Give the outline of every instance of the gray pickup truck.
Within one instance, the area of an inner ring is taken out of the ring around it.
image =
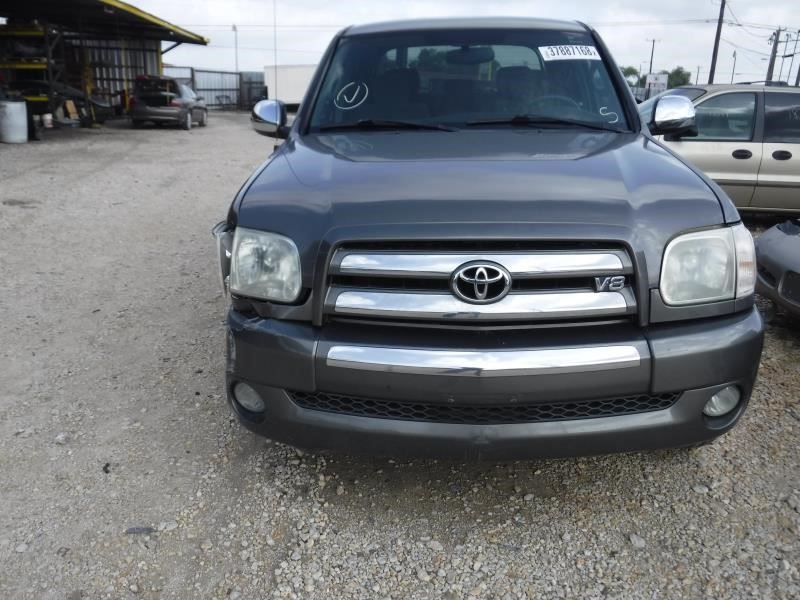
[[[350,27],[337,34],[324,55],[291,127],[282,102],[267,99],[254,107],[252,121],[257,132],[285,140],[236,194],[226,220],[215,228],[223,283],[228,296],[226,377],[229,402],[243,424],[257,433],[301,447],[383,454],[499,459],[588,454],[699,445],[733,428],[750,400],[762,348],[762,321],[753,303],[756,273],[753,240],[724,191],[652,137],[672,133],[692,135],[695,108],[687,98],[671,95],[659,100],[648,128],[641,121],[628,86],[596,31],[580,23],[532,19],[483,19],[406,21]]]

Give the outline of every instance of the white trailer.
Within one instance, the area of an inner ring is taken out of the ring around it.
[[[304,96],[317,67],[316,65],[277,65],[277,86],[275,76],[275,66],[266,66],[264,70],[264,79],[269,98],[280,100],[290,106],[296,106],[300,104]]]

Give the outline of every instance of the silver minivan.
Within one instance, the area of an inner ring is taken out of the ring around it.
[[[645,123],[657,98],[666,95],[682,95],[692,100],[696,108],[697,136],[659,136],[666,145],[694,164],[708,175],[724,189],[740,210],[771,212],[800,212],[800,88],[742,84],[728,85],[698,85],[671,89],[639,105],[639,109]]]

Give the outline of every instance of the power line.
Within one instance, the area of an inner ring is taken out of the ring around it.
[[[307,24],[299,25],[291,24],[289,25],[277,25],[277,29],[298,29],[321,30],[336,30],[343,29],[346,25],[336,26],[338,25],[319,25]],[[206,30],[229,30],[231,25],[211,24],[185,24],[180,27],[195,29]],[[240,30],[271,30],[276,26],[271,23],[267,24],[256,24],[238,25]]]
[[[252,46],[243,46],[239,45],[237,49],[244,51],[257,51],[261,52],[268,51],[273,51],[274,47]],[[304,53],[315,54],[322,54],[324,50],[306,50],[294,49],[280,48],[280,52]],[[224,49],[235,49],[235,46],[231,45],[217,44],[207,44],[206,47]]]
[[[757,68],[762,68],[763,66],[762,61],[766,61],[766,58],[757,59],[747,53],[742,53],[740,56],[749,62],[750,65]]]
[[[591,22],[591,26],[641,26],[652,25],[656,26],[669,25],[706,24],[717,21],[716,19],[678,19],[674,20],[648,21],[597,21]]]
[[[770,55],[769,53],[756,50],[749,48],[744,47],[727,39],[723,37],[721,40],[722,41],[737,49],[742,51],[749,52],[763,56],[769,57]]]
[[[753,33],[748,26],[743,25],[736,14],[733,8],[732,3],[728,0],[727,9],[734,21],[735,25],[741,28],[740,30],[749,35],[756,38],[763,40],[764,38],[761,34]]]
[[[779,27],[776,25],[763,24],[753,23],[741,23],[742,26],[746,26],[768,30],[773,31]],[[786,29],[797,29],[797,27],[786,26],[782,26],[779,28]]]
[[[700,25],[704,24],[715,23],[717,19],[709,18],[704,19],[684,19],[653,21],[600,21],[592,22],[591,25],[596,26],[636,26],[651,25],[655,26],[670,25]],[[350,26],[346,24],[334,25],[328,24],[291,24],[287,25],[278,25],[278,29],[338,30]],[[200,24],[181,24],[181,27],[204,30],[211,30],[215,29],[224,30],[230,30],[230,25],[214,23],[204,23]],[[257,30],[266,29],[270,30],[274,27],[272,23],[259,23],[255,24],[242,24],[238,25],[240,30],[249,29]]]
[[[703,18],[698,19],[650,20],[628,21],[594,21],[589,24],[593,26],[602,26],[606,27],[625,26],[637,27],[642,26],[665,26],[698,25],[717,23],[718,18]],[[278,25],[277,29],[339,30],[346,28],[352,24],[323,24],[306,23],[302,24],[288,24]],[[747,28],[760,29],[773,31],[779,26],[767,24],[746,22],[729,19],[724,21],[724,24],[739,27],[743,30]],[[230,24],[218,23],[181,23],[181,27],[204,30],[230,30]],[[260,30],[272,30],[274,26],[272,23],[256,23],[252,24],[238,24],[240,31],[245,29]],[[797,27],[786,26],[790,29],[798,29]]]

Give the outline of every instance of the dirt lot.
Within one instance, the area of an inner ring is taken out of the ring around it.
[[[43,143],[0,147],[0,264],[2,268],[0,410],[0,598],[346,598],[733,597],[800,597],[800,328],[782,320],[769,328],[757,391],[740,426],[712,446],[700,449],[583,459],[502,464],[464,464],[308,455],[252,436],[233,421],[223,399],[223,299],[219,291],[210,227],[223,217],[236,188],[269,152],[272,142],[248,131],[246,117],[213,115],[209,128],[185,132],[166,129],[59,132]]]

